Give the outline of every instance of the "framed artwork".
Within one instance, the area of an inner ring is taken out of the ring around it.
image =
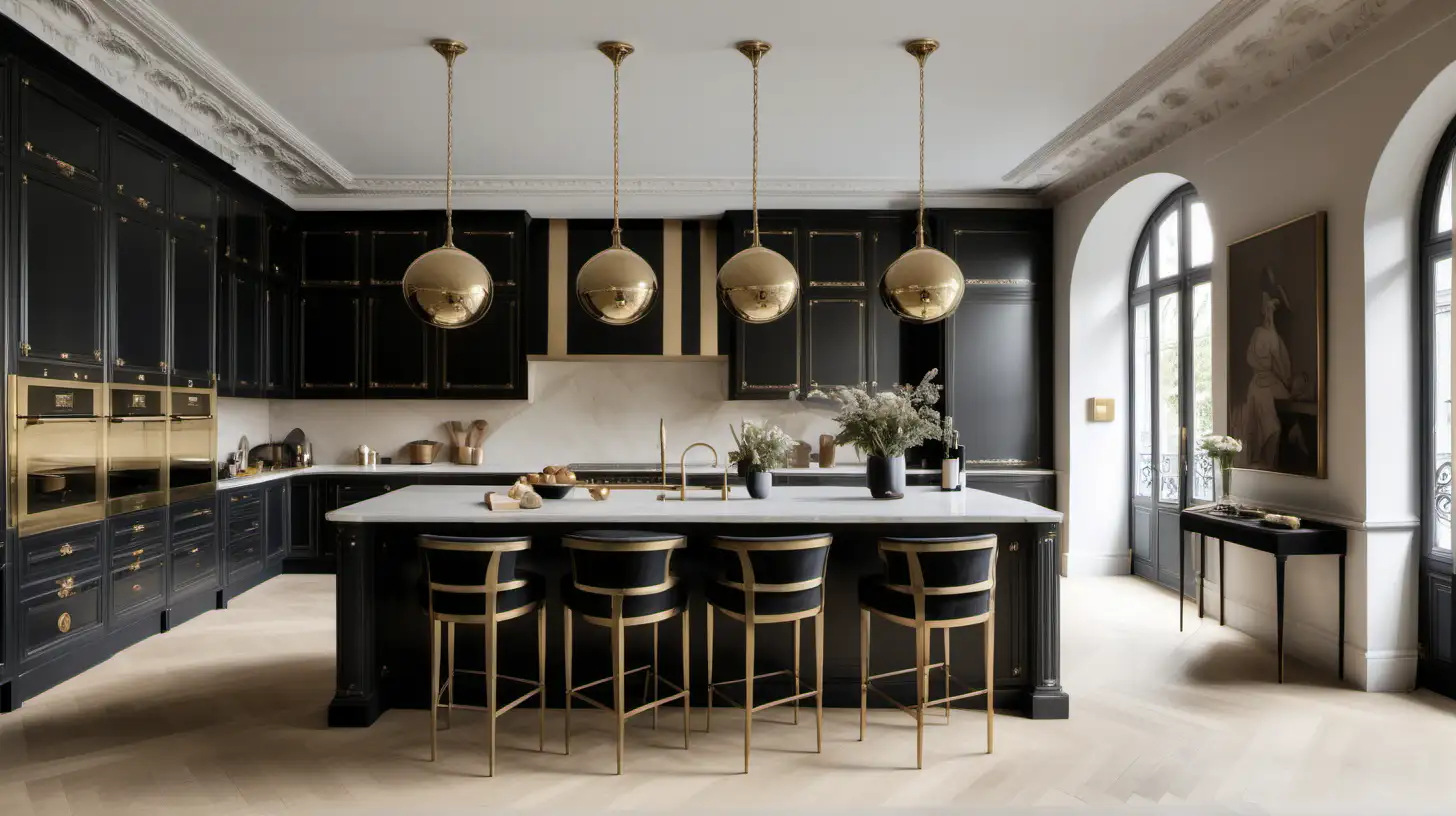
[[[1322,478],[1326,476],[1325,298],[1326,294],[1326,212],[1315,212],[1228,245],[1228,359],[1227,412],[1230,435],[1243,441],[1243,451],[1235,458],[1234,467]]]

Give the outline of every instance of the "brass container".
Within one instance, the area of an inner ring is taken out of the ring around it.
[[[453,461],[457,464],[480,466],[483,462],[483,449],[478,447],[466,446],[459,446],[454,449]]]
[[[408,464],[429,464],[433,463],[441,446],[441,443],[425,440],[418,440],[408,443],[405,447]]]

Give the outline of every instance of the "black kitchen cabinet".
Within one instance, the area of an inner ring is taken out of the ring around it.
[[[366,234],[368,265],[368,283],[378,285],[398,285],[402,283],[405,273],[414,260],[439,244],[432,241],[430,230],[423,228],[413,229],[369,229]],[[419,220],[419,215],[402,220],[411,222]]]
[[[231,227],[229,233],[231,240],[231,258],[237,266],[243,269],[262,271],[264,267],[264,229],[263,210],[261,204],[249,198],[233,194],[231,201]]]
[[[38,169],[94,194],[98,194],[106,169],[106,120],[101,111],[66,87],[31,69],[22,70],[19,105],[20,154],[30,170]]]
[[[216,389],[220,396],[234,396],[235,391],[234,364],[234,335],[233,326],[235,287],[235,275],[231,262],[225,258],[219,258],[216,269],[214,329],[216,354]]]
[[[360,230],[325,227],[313,228],[306,226],[299,229],[299,283],[304,286],[321,285],[357,285],[361,283],[360,254]]]
[[[216,238],[214,224],[216,217],[217,193],[214,185],[202,172],[184,164],[174,162],[172,169],[172,221],[178,233],[188,233],[211,240]]]
[[[123,129],[117,129],[111,144],[111,189],[118,213],[127,217],[144,220],[156,220],[165,226],[166,216],[167,187],[171,164],[168,154],[142,137]]]
[[[195,387],[211,383],[216,369],[214,360],[217,340],[215,334],[216,316],[220,311],[216,303],[215,291],[217,287],[214,266],[214,252],[211,240],[182,230],[171,238],[172,264],[171,288],[172,362],[172,385]]]
[[[438,367],[439,389],[436,396],[447,398],[482,399],[524,399],[526,395],[526,358],[521,329],[521,300],[514,296],[503,296],[499,292],[489,312],[476,323],[464,328],[438,331]]]
[[[863,295],[826,296],[812,290],[802,301],[805,315],[804,344],[804,374],[810,388],[817,387],[827,392],[834,386],[852,386],[870,381],[869,368],[873,348],[868,303]]]
[[[531,218],[524,212],[457,211],[454,216],[455,225],[454,242],[457,247],[473,255],[485,265],[497,287],[496,296],[500,297],[519,290],[524,284],[528,254],[527,233]]]
[[[405,300],[399,286],[371,287],[365,296],[366,308],[365,372],[366,380],[365,397],[426,397],[432,395],[430,363],[434,336],[442,330],[431,327],[413,314]],[[477,353],[485,353],[485,349],[477,349]]]
[[[289,537],[292,529],[292,514],[290,502],[292,492],[290,480],[284,479],[265,484],[263,513],[265,534],[264,539],[265,560],[270,564],[281,561],[290,551]]]
[[[103,351],[102,315],[104,262],[102,209],[99,201],[45,174],[23,173],[20,188],[19,346],[22,357],[100,365]]]
[[[113,382],[161,384],[167,380],[167,260],[169,244],[164,223],[120,215],[115,217],[112,230],[114,246],[110,292],[112,339],[111,370]]]
[[[264,294],[265,360],[264,383],[264,396],[272,398],[293,396],[292,360],[294,351],[291,332],[293,291],[285,282],[270,279],[265,285]]]
[[[789,313],[768,324],[749,324],[736,320],[726,310],[720,311],[720,320],[732,321],[731,330],[734,339],[731,352],[730,399],[780,399],[799,389],[802,360],[800,350],[804,293],[801,279],[799,302]],[[798,223],[778,219],[762,219],[760,233],[761,244],[785,256],[798,269],[801,265]],[[752,235],[748,223],[736,214],[727,220],[733,238],[732,249],[734,253],[751,245]]]
[[[289,529],[286,554],[288,562],[286,566],[289,571],[307,571],[318,554],[318,533],[322,515],[320,500],[320,481],[307,477],[294,477],[290,479],[289,514]]]
[[[303,287],[298,294],[298,323],[299,363],[297,397],[304,398],[353,397],[362,395],[362,378],[363,297],[358,289]]]
[[[264,359],[263,325],[264,315],[264,285],[261,273],[241,267],[234,262],[232,305],[231,312],[233,361],[232,376],[234,397],[261,397],[263,393]]]
[[[284,213],[269,210],[265,216],[267,270],[272,275],[285,280],[289,279],[296,267],[292,244],[293,236],[290,219]]]

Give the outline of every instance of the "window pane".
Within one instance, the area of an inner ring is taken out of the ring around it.
[[[1452,476],[1451,303],[1452,259],[1448,256],[1436,262],[1433,272],[1434,277],[1435,309],[1431,359],[1434,367],[1432,397],[1434,404],[1433,450],[1436,473],[1434,502],[1435,528],[1435,547],[1449,551],[1452,547],[1451,522]]]
[[[1206,282],[1193,286],[1192,303],[1193,426],[1190,430],[1190,442],[1194,444],[1191,492],[1193,500],[1213,501],[1214,471],[1213,464],[1207,453],[1197,446],[1197,441],[1213,433],[1212,349],[1212,315],[1211,284]]]
[[[1179,273],[1179,211],[1175,209],[1167,214],[1159,224],[1157,230],[1158,260],[1158,278],[1162,279],[1175,276]]]
[[[1174,292],[1162,296],[1158,299],[1159,319],[1157,343],[1158,353],[1158,400],[1159,500],[1165,502],[1179,502],[1181,489],[1181,475],[1179,467],[1181,401],[1180,396],[1179,345],[1180,323],[1179,294]]]
[[[1150,282],[1149,278],[1150,270],[1150,247],[1145,245],[1140,248],[1135,287],[1141,287],[1145,286]]]
[[[1206,206],[1201,202],[1195,202],[1190,208],[1190,230],[1191,234],[1190,261],[1192,266],[1197,267],[1210,264],[1213,260],[1213,236]]]
[[[1153,476],[1152,429],[1151,343],[1150,330],[1150,304],[1144,303],[1134,307],[1134,402],[1133,407],[1135,442],[1134,483],[1135,495],[1146,497],[1152,495]]]
[[[1439,205],[1437,232],[1444,233],[1452,230],[1453,216],[1453,168],[1456,168],[1456,161],[1448,167]]]

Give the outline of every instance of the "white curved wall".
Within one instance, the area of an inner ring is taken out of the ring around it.
[[[1407,112],[1435,122],[1456,115],[1456,99],[1439,90],[1456,51],[1456,8],[1447,0],[1419,0],[1255,105],[1231,113],[1056,207],[1058,461],[1068,518],[1066,559],[1069,570],[1094,572],[1102,557],[1127,549],[1125,475],[1116,480],[1119,508],[1101,508],[1108,494],[1077,495],[1089,478],[1076,471],[1091,466],[1094,488],[1107,481],[1092,454],[1106,451],[1126,462],[1126,424],[1090,431],[1082,417],[1086,396],[1114,396],[1126,402],[1126,357],[1086,353],[1087,329],[1106,308],[1100,295],[1079,303],[1083,276],[1112,275],[1080,264],[1084,244],[1094,258],[1105,242],[1125,241],[1129,253],[1138,232],[1104,236],[1103,228],[1117,224],[1125,190],[1161,173],[1190,180],[1208,204],[1217,247],[1318,209],[1329,212],[1327,311],[1328,478],[1323,480],[1241,471],[1239,493],[1261,503],[1338,521],[1351,526],[1347,641],[1337,644],[1335,559],[1296,559],[1290,563],[1286,636],[1290,651],[1333,670],[1337,648],[1345,648],[1351,682],[1368,689],[1407,689],[1414,683],[1416,644],[1415,611],[1414,333],[1409,262],[1411,217],[1433,139],[1421,126],[1405,134]],[[1230,547],[1224,576],[1208,576],[1226,585],[1230,624],[1273,641],[1273,563],[1268,556]],[[1213,272],[1215,429],[1225,429],[1225,251],[1217,253]],[[1125,323],[1111,342],[1126,345]],[[1087,394],[1091,387],[1121,390]],[[1125,282],[1126,262],[1116,271]]]

